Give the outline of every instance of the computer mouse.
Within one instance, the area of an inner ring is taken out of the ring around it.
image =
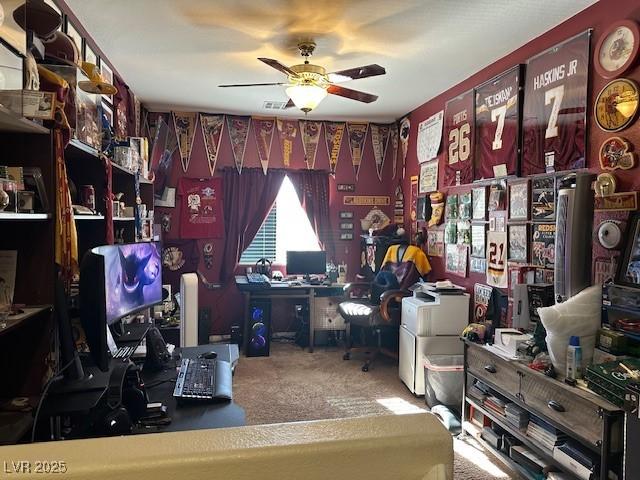
[[[209,359],[216,359],[217,357],[217,353],[214,351],[209,351],[211,352],[207,352],[200,355],[200,358]]]

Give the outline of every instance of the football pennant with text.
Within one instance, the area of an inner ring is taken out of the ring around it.
[[[390,138],[392,151],[392,178],[395,179],[397,171],[397,161],[399,142],[399,129],[397,123],[393,123],[391,126]]]
[[[382,173],[390,136],[391,126],[372,123],[370,127],[371,129],[371,137],[377,174],[380,181],[382,181]]]
[[[197,121],[198,114],[194,112],[172,112],[175,130],[178,141],[183,171],[186,173],[188,169]]]
[[[275,124],[275,118],[271,118],[253,117],[253,128],[257,146],[258,155],[265,176],[267,173],[268,166],[273,137]]]
[[[249,129],[250,129],[251,117],[247,116],[233,116],[230,115],[226,116],[227,128],[231,142],[235,165],[238,173],[241,173],[243,165]]]
[[[293,143],[297,135],[297,120],[287,120],[278,118],[276,122],[281,145],[283,162],[286,168],[290,166],[290,160],[293,149]]]
[[[218,157],[224,124],[224,115],[200,114],[200,123],[203,135],[210,174],[213,176]]]
[[[313,169],[315,165],[316,154],[323,122],[317,121],[300,120],[300,127],[305,157],[305,161],[308,169]]]
[[[340,151],[342,141],[344,133],[345,124],[342,122],[325,122],[324,126],[325,128],[325,138],[328,155],[329,158],[330,170],[331,175],[335,177]]]
[[[355,123],[347,122],[347,131],[352,162],[352,163],[357,181],[363,155],[364,147],[369,125],[368,123]]]
[[[402,178],[404,179],[405,175],[406,163],[406,159],[408,151],[408,144],[410,132],[410,121],[409,117],[404,117],[400,122],[399,132],[400,142],[402,150]]]

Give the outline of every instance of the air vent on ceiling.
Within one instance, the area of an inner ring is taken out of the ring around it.
[[[276,101],[265,101],[263,104],[263,108],[266,109],[279,110],[283,110],[288,102]]]

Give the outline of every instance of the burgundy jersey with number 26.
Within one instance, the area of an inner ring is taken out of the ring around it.
[[[474,154],[474,100],[473,89],[446,102],[444,113],[444,133],[445,159],[445,186],[467,184],[473,182]]]

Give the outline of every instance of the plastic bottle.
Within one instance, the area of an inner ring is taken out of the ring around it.
[[[575,380],[582,378],[582,349],[580,345],[580,338],[577,336],[571,336],[567,350],[567,357],[566,376],[568,379]]]

